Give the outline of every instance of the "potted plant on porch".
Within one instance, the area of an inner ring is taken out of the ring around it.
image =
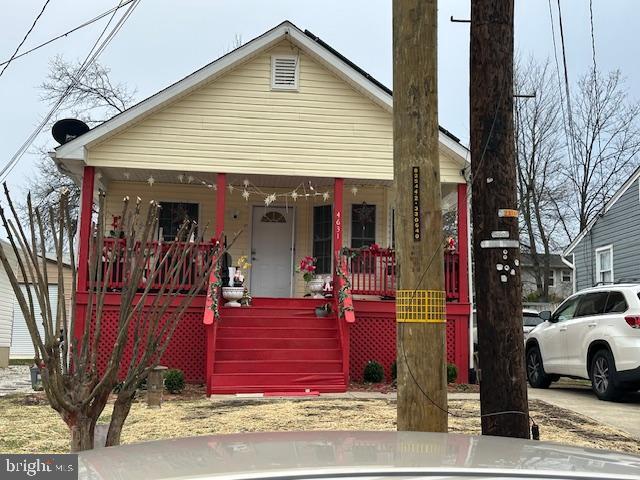
[[[303,278],[307,286],[307,287],[313,298],[324,298],[322,294],[325,281],[320,277],[316,276],[315,272],[316,270],[316,258],[307,255],[306,257],[302,258],[298,267],[297,271],[303,274]]]
[[[245,289],[244,282],[245,278],[242,272],[250,268],[250,263],[247,262],[246,256],[241,256],[238,261],[238,266],[234,267],[229,267],[229,285],[222,288],[222,292],[223,298],[228,301],[224,306],[235,307],[240,307],[242,303],[238,302],[245,296],[246,287]]]

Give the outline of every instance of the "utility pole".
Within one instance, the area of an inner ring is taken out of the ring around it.
[[[513,106],[514,0],[473,0],[471,4],[470,128],[471,132],[473,235],[478,341],[482,434],[529,438],[529,425],[522,318],[521,280],[517,202],[517,185],[514,137]]]
[[[442,227],[437,104],[437,0],[393,0],[394,164],[394,182],[398,286],[396,299],[398,388],[397,415],[398,430],[446,432],[448,427],[446,410],[447,398],[445,326],[445,300],[443,274],[443,232]]]

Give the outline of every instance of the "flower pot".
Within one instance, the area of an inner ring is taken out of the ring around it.
[[[235,307],[239,307],[241,306],[238,301],[243,297],[244,293],[244,286],[238,287],[223,287],[222,292],[223,298],[228,301],[224,306]]]
[[[320,278],[316,278],[308,282],[308,287],[311,294],[313,298],[317,298],[320,299],[325,297],[322,295],[324,284],[324,280]]]
[[[322,307],[316,307],[315,310],[315,315],[320,318],[327,317],[329,313],[327,310]]]

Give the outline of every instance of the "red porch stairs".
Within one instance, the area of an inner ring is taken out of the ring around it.
[[[260,298],[254,300],[250,308],[221,307],[221,317],[217,324],[212,383],[212,394],[285,392],[292,393],[309,391],[330,392],[346,392],[346,377],[343,363],[345,359],[338,322],[335,312],[324,318],[317,318],[313,309],[326,301],[310,299],[272,299]]]

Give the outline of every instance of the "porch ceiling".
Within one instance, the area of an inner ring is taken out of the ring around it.
[[[147,182],[150,176],[153,176],[154,182],[162,184],[173,184],[188,183],[188,177],[193,176],[192,184],[204,183],[213,185],[216,181],[216,174],[181,171],[133,169],[126,169],[107,167],[99,170],[106,185],[112,181],[139,182]],[[311,182],[312,186],[326,187],[333,186],[334,178],[329,178],[274,175],[249,175],[227,174],[227,183],[240,186],[247,178],[254,186],[278,188],[293,188]],[[345,186],[358,185],[382,185],[391,187],[394,182],[385,180],[373,180],[345,179]],[[179,175],[183,175],[181,183]]]

